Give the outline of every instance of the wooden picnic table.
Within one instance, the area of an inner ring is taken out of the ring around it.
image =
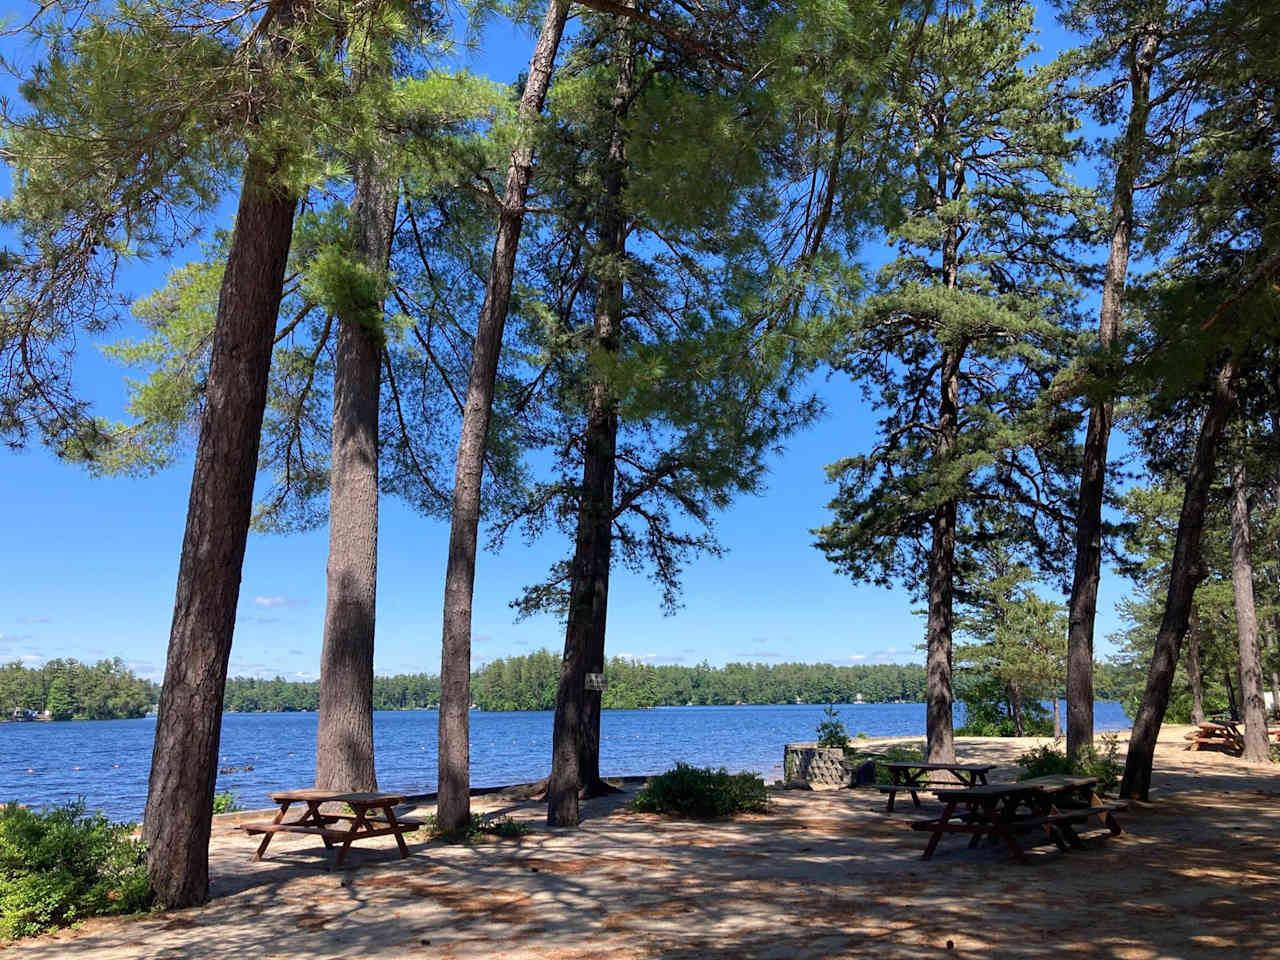
[[[900,761],[885,762],[876,761],[878,766],[888,771],[893,782],[889,785],[880,785],[880,792],[888,794],[886,812],[893,812],[896,793],[902,791],[910,792],[915,807],[919,807],[918,791],[932,787],[925,779],[926,775],[939,771],[949,772],[958,782],[966,786],[974,786],[987,783],[987,775],[994,765]]]
[[[1211,720],[1199,723],[1195,729],[1183,735],[1188,742],[1186,750],[1197,751],[1206,746],[1219,746],[1236,755],[1242,754],[1244,750],[1244,738],[1242,728],[1237,722],[1227,718],[1217,717]],[[1280,743],[1280,729],[1268,729],[1268,741],[1275,740]]]
[[[351,844],[357,840],[388,835],[395,835],[401,859],[409,856],[403,834],[416,830],[423,821],[396,817],[393,807],[406,801],[406,794],[362,792],[346,793],[316,789],[302,789],[269,794],[280,808],[272,821],[239,824],[250,835],[263,834],[263,838],[254,855],[253,860],[262,859],[273,836],[282,832],[310,834],[320,836],[327,850],[340,843],[334,865],[340,867]],[[286,813],[294,803],[305,803],[306,811],[299,819],[285,821]],[[346,804],[351,813],[326,812],[321,809],[324,804]]]
[[[912,822],[913,829],[930,831],[931,835],[922,858],[930,859],[944,833],[966,833],[970,835],[969,848],[976,847],[985,836],[993,843],[1003,841],[1014,860],[1026,864],[1027,858],[1016,833],[1038,828],[1044,829],[1060,850],[1084,846],[1074,827],[1092,816],[1100,817],[1113,835],[1122,832],[1113,811],[1127,809],[1126,803],[1100,800],[1095,791],[1098,778],[1055,775],[1008,783],[992,783],[952,789],[942,788],[934,791],[945,804],[940,817]]]

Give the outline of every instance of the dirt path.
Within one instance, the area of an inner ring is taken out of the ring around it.
[[[491,796],[476,805],[533,823],[533,832],[517,840],[487,840],[467,846],[412,842],[410,860],[395,860],[392,840],[375,840],[353,849],[351,869],[328,873],[318,840],[280,835],[263,863],[251,863],[252,841],[220,820],[211,845],[214,899],[203,908],[144,917],[93,921],[76,931],[10,945],[5,956],[45,960],[207,957],[502,957],[506,958],[775,957],[1018,957],[1163,958],[1280,956],[1280,774],[1221,754],[1183,751],[1182,728],[1167,727],[1161,736],[1152,804],[1120,815],[1126,833],[1113,838],[1092,830],[1087,849],[1063,854],[1047,842],[1032,849],[1030,866],[1011,865],[1000,848],[968,849],[962,837],[947,837],[931,862],[919,860],[925,837],[908,829],[910,799],[888,817],[876,791],[777,791],[768,814],[712,823],[678,821],[630,812],[619,797],[592,802],[578,831],[548,831],[542,824],[545,807]],[[1018,755],[1045,740],[957,740],[957,752],[965,761],[997,763],[1008,776]]]

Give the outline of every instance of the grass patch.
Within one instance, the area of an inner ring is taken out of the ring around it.
[[[729,774],[726,769],[698,768],[678,762],[675,768],[652,778],[639,792],[631,804],[635,810],[698,818],[710,818],[726,816],[741,812],[764,812],[767,808],[767,792],[763,779],[756,773]]]
[[[101,813],[87,814],[83,799],[37,812],[12,803],[0,806],[0,936],[11,938],[30,936],[72,924],[87,917],[140,912],[148,908],[153,900],[146,876],[143,845],[132,838],[133,824],[112,824]]]

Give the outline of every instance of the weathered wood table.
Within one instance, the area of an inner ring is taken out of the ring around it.
[[[912,822],[912,828],[932,833],[921,858],[930,859],[944,833],[965,833],[970,835],[969,848],[976,847],[985,836],[993,843],[1003,841],[1014,860],[1023,863],[1029,862],[1016,834],[1037,828],[1043,828],[1061,851],[1084,845],[1074,828],[1092,816],[1100,817],[1113,835],[1123,831],[1112,813],[1128,808],[1125,803],[1101,800],[1094,790],[1098,778],[1055,775],[1008,783],[996,783],[933,791],[945,804],[940,817]]]
[[[406,800],[406,795],[390,793],[344,793],[315,789],[302,789],[269,794],[270,798],[281,806],[272,821],[244,823],[238,826],[250,835],[264,834],[254,855],[253,860],[262,859],[273,836],[282,832],[310,834],[320,836],[327,849],[339,844],[334,866],[341,867],[351,844],[357,840],[394,834],[402,859],[409,855],[403,835],[420,827],[423,821],[397,817],[393,808]],[[288,811],[295,802],[305,804],[307,809],[300,818],[290,821],[284,820]],[[352,813],[323,812],[321,808],[325,804],[346,804]]]
[[[1244,735],[1239,723],[1227,718],[1218,717],[1211,720],[1199,723],[1196,729],[1184,734],[1184,739],[1189,741],[1186,750],[1197,751],[1206,746],[1222,747],[1228,752],[1238,756],[1244,752]],[[1280,742],[1280,729],[1268,729],[1267,740]]]
[[[925,779],[929,774],[939,771],[947,771],[960,783],[966,786],[975,786],[987,783],[987,775],[994,766],[955,763],[894,762],[876,761],[878,766],[888,771],[892,780],[891,785],[880,785],[880,792],[888,794],[886,812],[893,812],[896,793],[902,791],[909,792],[915,807],[920,807],[918,792],[933,787]]]

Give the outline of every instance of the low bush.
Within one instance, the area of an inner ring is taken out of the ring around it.
[[[220,793],[215,793],[213,800],[212,811],[214,815],[236,812],[242,810],[237,803],[234,793],[227,791]]]
[[[132,913],[147,909],[152,899],[146,876],[143,845],[131,837],[133,825],[110,823],[101,813],[87,814],[83,800],[37,812],[12,803],[0,806],[0,935],[9,938],[29,936],[68,925],[91,916]]]
[[[469,842],[483,835],[490,835],[505,838],[518,838],[530,832],[531,828],[529,824],[514,820],[509,816],[496,818],[491,815],[472,814],[465,826],[453,831],[440,831],[436,814],[430,814],[425,819],[422,829],[426,830],[432,838],[439,839],[449,842]]]
[[[633,800],[633,808],[639,811],[663,813],[700,818],[722,817],[741,812],[764,812],[767,807],[767,792],[763,779],[756,773],[731,774],[725,769],[697,768],[678,762],[675,768],[652,778]]]
[[[1058,746],[1061,741],[1055,741],[1054,745],[1045,745],[1019,757],[1017,762],[1027,770],[1018,778],[1023,780],[1041,776],[1065,774],[1094,777],[1098,779],[1097,791],[1101,794],[1112,792],[1118,785],[1123,771],[1123,764],[1119,757],[1117,735],[1111,734],[1100,737],[1102,748],[1087,748],[1074,761]]]

